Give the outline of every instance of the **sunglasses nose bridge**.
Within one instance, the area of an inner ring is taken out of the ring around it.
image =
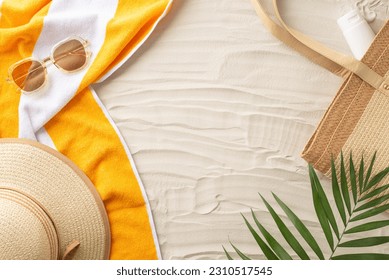
[[[53,62],[51,57],[47,57],[42,60],[42,64],[45,65],[46,63],[46,65],[54,63]]]

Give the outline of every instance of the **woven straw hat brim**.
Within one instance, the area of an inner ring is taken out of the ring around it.
[[[65,253],[66,248],[72,241],[77,240],[80,244],[72,255],[72,259],[83,259],[87,260],[102,259],[109,259],[111,240],[109,223],[103,202],[92,183],[78,167],[67,158],[58,152],[48,147],[33,141],[18,139],[0,139],[0,187],[22,192],[37,201],[51,217],[58,235],[59,249],[59,257]],[[12,248],[0,241],[0,258],[3,250],[9,250],[14,259],[21,259],[30,255],[25,252],[17,252],[20,248]],[[0,231],[0,237],[10,233],[12,229],[1,226]],[[38,244],[31,244],[32,251]]]

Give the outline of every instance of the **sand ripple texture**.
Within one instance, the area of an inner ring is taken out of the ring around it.
[[[170,13],[149,39],[131,59],[108,80],[96,87],[97,92],[122,133],[132,153],[149,198],[164,259],[226,259],[221,245],[231,249],[229,240],[254,258],[264,258],[244,224],[240,212],[250,218],[250,209],[254,210],[263,224],[285,245],[258,194],[259,192],[274,205],[271,192],[275,193],[295,211],[318,238],[327,256],[329,250],[315,215],[312,202],[306,162],[299,156],[341,83],[340,79],[292,51],[270,35],[257,17],[249,0],[176,0]],[[296,0],[281,1],[284,18],[294,27],[344,53],[350,52],[335,21],[352,1],[337,0]],[[387,1],[382,1],[381,5],[373,7],[381,19],[386,18]],[[378,30],[383,22],[378,18],[371,25]],[[377,233],[389,235],[389,228]],[[380,252],[389,253],[384,246]],[[329,180],[324,182],[329,191]]]

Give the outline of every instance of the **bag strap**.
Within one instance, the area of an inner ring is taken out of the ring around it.
[[[269,17],[260,1],[261,0],[252,0],[257,13],[271,33],[282,41],[313,61],[314,62],[324,67],[335,74],[345,77],[349,72],[353,73],[382,93],[389,94],[389,78],[385,78],[378,74],[364,63],[344,54],[335,51],[325,46],[302,33],[290,27],[285,23],[280,14],[277,0],[272,0],[275,12],[275,14],[282,25],[282,27],[277,24]]]
[[[346,69],[338,64],[320,54],[298,41],[295,37],[282,27],[275,23],[268,15],[262,7],[260,3],[255,0],[252,0],[257,13],[260,17],[267,28],[274,36],[283,42],[287,45],[317,64],[325,68],[331,72],[339,76],[343,77],[347,76],[350,72]]]

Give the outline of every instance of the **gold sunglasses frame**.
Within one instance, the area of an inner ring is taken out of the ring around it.
[[[11,65],[8,70],[8,75],[7,82],[11,82],[24,94],[30,94],[38,91],[45,86],[48,80],[47,66],[53,64],[61,71],[65,73],[71,73],[80,71],[86,67],[92,54],[89,48],[89,42],[86,40],[78,36],[71,36],[63,40],[62,40],[53,46],[50,53],[50,56],[40,60],[32,57],[25,58]],[[32,91],[25,91],[17,85],[13,78],[12,74],[15,68],[28,61],[32,61],[36,62],[40,64],[44,70],[45,79],[41,86],[36,89]],[[76,40],[80,42],[84,48],[86,57],[85,62],[82,66],[74,70],[67,70],[56,64],[56,60],[54,58],[54,53],[57,48],[67,42],[72,40]]]

